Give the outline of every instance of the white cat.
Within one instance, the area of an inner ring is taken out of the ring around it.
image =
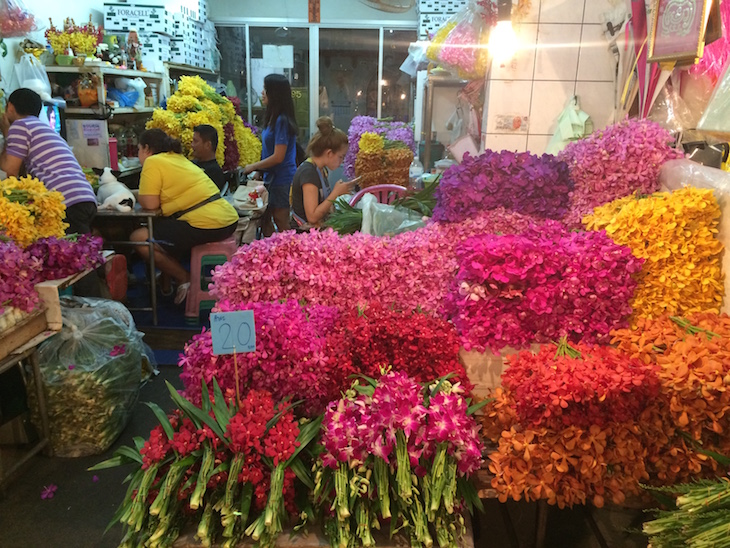
[[[99,187],[97,191],[97,199],[99,204],[98,209],[116,209],[122,212],[128,212],[133,209],[136,201],[134,195],[127,186],[117,180],[115,176],[111,173],[111,168],[106,167],[99,180]]]

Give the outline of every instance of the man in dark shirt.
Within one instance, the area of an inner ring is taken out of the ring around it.
[[[204,170],[207,176],[222,190],[225,184],[225,174],[216,160],[216,151],[218,143],[218,134],[215,128],[209,124],[195,126],[191,146],[194,158],[193,162],[199,167]]]

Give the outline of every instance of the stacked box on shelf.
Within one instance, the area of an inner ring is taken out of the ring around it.
[[[430,34],[434,33],[453,15],[462,9],[466,4],[468,0],[419,0],[418,6],[419,24],[419,40],[427,40]]]
[[[154,33],[141,33],[140,31],[139,35],[141,47],[142,60],[145,67],[149,70],[160,73],[163,69],[162,61],[168,61],[171,57],[171,39],[169,35]]]
[[[156,2],[163,5],[156,5],[155,2],[142,4],[124,4],[115,2],[104,4],[105,19],[104,27],[107,31],[116,32],[127,32],[133,28],[140,33],[151,33],[155,32],[169,34],[173,32],[173,16],[164,6],[164,2]]]

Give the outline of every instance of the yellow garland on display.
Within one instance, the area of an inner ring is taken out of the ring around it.
[[[19,178],[11,177],[0,182],[0,234],[15,240],[20,247],[26,247],[38,239],[51,236],[62,237],[68,225],[64,221],[66,209],[64,203],[62,193],[54,191],[48,191],[42,182],[29,176]]]
[[[179,81],[178,89],[167,101],[167,109],[156,108],[146,128],[160,128],[170,136],[181,140],[184,152],[188,157],[192,156],[191,144],[194,126],[205,124],[213,126],[218,134],[218,146],[216,150],[216,159],[220,165],[224,165],[226,145],[224,127],[229,123],[233,123],[234,135],[239,152],[239,165],[243,166],[260,160],[261,150],[261,142],[236,114],[234,105],[226,98],[220,95],[199,76],[182,76]]]
[[[628,196],[594,209],[594,213],[583,218],[583,223],[588,230],[605,230],[609,237],[618,244],[628,246],[636,257],[645,259],[639,283],[632,302],[635,317],[656,318],[664,314],[684,316],[697,312],[719,312],[724,294],[723,276],[720,264],[720,255],[724,246],[716,238],[721,211],[712,191],[689,186],[671,193],[661,192],[645,197]]]
[[[381,153],[384,149],[384,139],[378,134],[371,132],[364,132],[361,136],[360,140],[358,144],[359,148],[359,152],[366,153]]]

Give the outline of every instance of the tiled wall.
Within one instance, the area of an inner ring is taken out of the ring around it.
[[[614,82],[612,73],[613,59],[603,34],[602,13],[624,4],[624,0],[532,0],[531,12],[520,24],[515,26],[522,48],[507,66],[493,66],[489,83],[486,119],[483,138],[486,148],[543,153],[555,129],[557,117],[573,95],[577,95],[582,109],[590,115],[597,130],[613,121]],[[501,119],[528,116],[529,123],[517,130],[498,128]]]

